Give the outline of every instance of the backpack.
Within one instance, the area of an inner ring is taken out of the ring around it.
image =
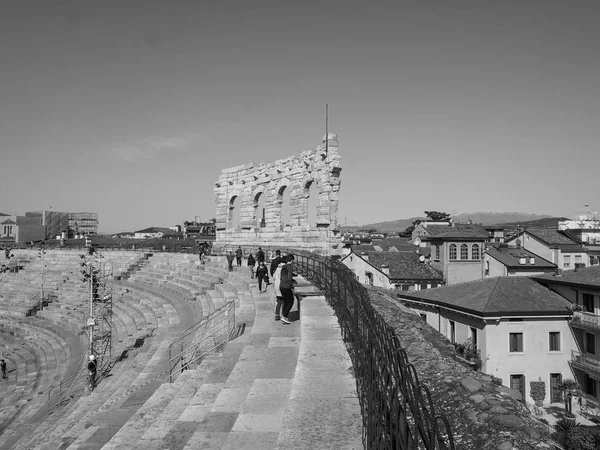
[[[289,289],[292,288],[292,278],[290,270],[291,270],[288,265],[286,265],[281,269],[280,278],[280,290],[281,288],[285,288]]]

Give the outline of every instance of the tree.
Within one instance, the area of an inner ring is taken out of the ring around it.
[[[425,214],[429,220],[439,222],[446,222],[450,221],[450,214],[444,212],[434,211],[424,211]]]
[[[411,236],[413,232],[417,225],[421,223],[423,221],[420,219],[416,219],[418,220],[413,221],[411,226],[407,227],[404,231],[403,234],[406,236]]]

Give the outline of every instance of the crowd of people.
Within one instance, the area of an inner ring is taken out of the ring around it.
[[[281,250],[276,250],[275,256],[270,262],[268,268],[265,253],[260,246],[254,255],[251,250],[247,257],[247,264],[249,271],[250,278],[257,279],[259,292],[266,292],[269,285],[273,284],[275,294],[277,300],[275,310],[275,320],[281,320],[282,323],[287,324],[291,323],[289,315],[294,303],[294,294],[293,289],[294,279],[293,266],[294,257],[292,254],[282,255]],[[235,260],[237,267],[242,267],[243,251],[239,246],[235,252],[231,251],[227,253],[228,271],[234,271],[233,266]]]

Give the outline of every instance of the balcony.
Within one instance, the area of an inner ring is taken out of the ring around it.
[[[575,311],[572,319],[570,323],[572,327],[588,330],[594,332],[600,332],[600,316],[589,312]]]
[[[596,376],[600,376],[600,360],[593,358],[595,357],[585,355],[578,351],[572,349],[572,358],[570,362],[572,367]]]

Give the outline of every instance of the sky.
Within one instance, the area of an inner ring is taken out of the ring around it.
[[[592,211],[600,211],[598,175],[600,164],[600,59],[598,55],[600,5],[597,1],[505,0],[496,2],[468,1],[248,1],[212,0],[176,1],[22,1],[3,4],[0,30],[0,211],[9,214],[45,210],[98,212],[101,232],[131,231],[151,226],[172,226],[199,215],[203,221],[215,216],[214,184],[223,168],[284,158],[318,146],[325,131],[325,104],[329,104],[329,131],[337,133],[342,161],[339,222],[361,224],[419,216],[425,209],[450,212],[509,211],[571,216],[589,204]]]

